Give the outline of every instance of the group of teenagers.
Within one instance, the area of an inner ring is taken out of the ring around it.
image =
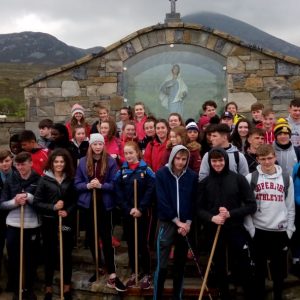
[[[289,117],[276,120],[275,113],[270,109],[265,109],[261,103],[254,103],[251,107],[251,120],[239,114],[237,104],[230,101],[221,116],[217,115],[217,105],[212,99],[203,103],[203,112],[198,121],[189,118],[185,123],[179,113],[171,113],[167,120],[147,115],[143,102],[136,102],[133,108],[123,107],[118,114],[119,121],[115,122],[106,107],[98,106],[99,119],[90,126],[86,121],[84,108],[77,103],[72,107],[71,118],[66,124],[54,123],[48,118],[39,122],[39,138],[30,130],[26,130],[10,138],[10,150],[0,150],[0,249],[1,257],[6,242],[8,258],[8,279],[7,290],[14,292],[13,299],[19,299],[21,207],[24,209],[24,241],[23,245],[24,266],[22,299],[35,300],[34,285],[36,274],[37,258],[42,252],[45,268],[45,300],[53,299],[53,280],[57,259],[59,219],[62,220],[61,232],[63,240],[63,294],[65,300],[72,299],[72,253],[78,208],[83,216],[87,242],[100,274],[107,273],[107,286],[121,292],[136,285],[138,277],[140,289],[149,289],[153,285],[153,299],[164,299],[164,286],[168,273],[168,263],[172,252],[173,266],[173,299],[183,299],[184,270],[190,247],[196,254],[203,245],[199,245],[197,236],[200,231],[206,250],[210,248],[220,227],[211,273],[222,300],[233,299],[228,284],[232,282],[244,288],[244,299],[266,299],[265,276],[270,272],[273,283],[273,299],[278,300],[282,299],[284,280],[287,273],[287,253],[291,248],[293,269],[300,271],[300,233],[296,229],[299,222],[300,188],[299,152],[300,138],[300,99],[291,100],[289,108]],[[123,237],[127,240],[129,264],[131,274],[125,283],[117,276],[113,243],[113,215],[117,210],[122,212]],[[157,266],[153,276],[149,244],[155,248]],[[96,260],[95,242],[104,259]],[[95,235],[95,215],[97,219],[97,239]],[[138,244],[138,260],[135,251],[136,240]],[[89,281],[96,281],[96,273]],[[95,199],[97,203],[95,212],[93,203]]]

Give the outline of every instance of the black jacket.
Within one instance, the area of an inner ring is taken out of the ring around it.
[[[229,170],[229,160],[226,151],[220,148],[213,148],[219,152],[220,152],[225,159],[225,166],[220,173],[215,172],[211,165],[211,150],[208,156],[210,168],[210,174],[198,184],[198,196],[197,200],[198,208],[198,214],[201,219],[206,222],[211,222],[212,217],[219,214],[219,207],[226,207],[230,214],[230,218],[226,220],[224,227],[238,226],[242,226],[244,217],[249,214],[253,214],[256,210],[256,203],[253,192],[245,177],[242,175]]]
[[[36,191],[34,198],[33,204],[36,208],[39,214],[43,216],[52,217],[58,217],[58,214],[54,207],[58,200],[64,200],[64,206],[63,210],[67,211],[68,215],[65,219],[71,219],[76,207],[76,197],[73,179],[65,178],[60,185],[55,179],[52,172],[47,171],[45,176],[41,178]]]

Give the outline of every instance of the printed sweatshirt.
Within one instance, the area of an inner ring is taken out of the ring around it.
[[[255,197],[257,204],[257,211],[253,214],[245,218],[244,226],[253,238],[255,232],[255,228],[268,231],[286,231],[289,238],[290,238],[295,230],[294,222],[295,216],[294,188],[291,176],[287,196],[285,199],[284,181],[283,183],[282,168],[279,166],[275,165],[276,169],[276,173],[270,175],[262,172],[260,164],[257,168],[259,174],[257,184],[254,190]],[[249,173],[246,177],[249,183],[251,183],[252,173]]]

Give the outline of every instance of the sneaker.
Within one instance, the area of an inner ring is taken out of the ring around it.
[[[112,237],[112,245],[115,249],[116,248],[120,247],[121,243],[120,240],[113,236]]]
[[[150,289],[152,281],[151,283],[151,277],[150,275],[146,275],[141,279],[140,283],[140,287],[143,291],[144,290]]]
[[[119,292],[125,292],[127,290],[123,283],[122,283],[118,277],[114,277],[116,278],[109,278],[107,281],[107,287],[117,290]]]
[[[187,258],[190,260],[194,259],[193,258],[193,255],[191,250],[189,249],[187,254]]]
[[[135,275],[135,273],[132,273],[129,278],[126,284],[126,288],[131,288],[136,286],[136,283],[135,278],[136,280]]]

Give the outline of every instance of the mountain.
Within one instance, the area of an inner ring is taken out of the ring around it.
[[[239,38],[239,39],[252,46],[255,45],[261,48],[267,49],[287,55],[295,57],[300,59],[300,47],[294,45],[271,35],[249,24],[239,20],[220,14],[208,12],[201,12],[188,15],[182,17],[183,22],[188,23],[194,23],[203,25],[211,29],[217,29]]]
[[[4,34],[0,34],[0,63],[19,63],[51,65],[60,65],[68,63],[91,53],[97,53],[101,51],[102,47],[95,47],[88,49],[83,49],[67,45],[53,36],[49,34],[38,32],[31,32],[27,32]]]

